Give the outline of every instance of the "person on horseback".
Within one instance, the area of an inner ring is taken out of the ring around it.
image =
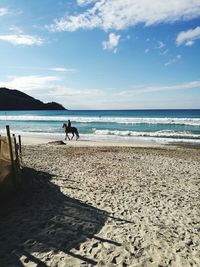
[[[74,136],[74,134],[76,135],[76,139],[77,141],[79,137],[79,133],[76,127],[71,127],[71,122],[69,119],[67,125],[65,122],[62,127],[63,127],[66,134],[65,139],[72,140]],[[72,135],[71,139],[69,138],[68,133],[72,133]]]
[[[67,126],[70,131],[71,128],[71,121],[69,119],[68,122]]]

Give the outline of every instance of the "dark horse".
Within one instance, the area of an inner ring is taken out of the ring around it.
[[[67,127],[67,126],[64,122],[63,127],[64,129],[66,134],[65,141],[68,137],[69,140],[72,140],[74,136],[75,133],[76,136],[76,141],[77,139],[78,141],[79,135],[78,131],[76,127]],[[72,133],[72,135],[71,139],[69,138],[68,133]]]

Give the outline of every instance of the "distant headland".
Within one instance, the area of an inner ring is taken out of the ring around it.
[[[55,102],[43,103],[43,102],[28,95],[18,90],[11,89],[5,88],[0,88],[0,110],[67,110],[60,104]]]

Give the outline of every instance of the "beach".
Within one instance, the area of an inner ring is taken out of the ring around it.
[[[200,159],[199,148],[178,146],[160,146],[154,147],[134,146],[110,146],[99,143],[84,144],[78,141],[61,145],[54,143],[29,141],[23,146],[24,174],[24,187],[22,192],[8,203],[1,216],[0,228],[1,266],[55,266],[59,267],[70,266],[169,266],[177,267],[184,266],[200,266],[200,200],[199,196],[200,180]]]
[[[0,89],[0,267],[200,267],[200,59],[200,0],[153,0],[77,0],[73,1],[61,0],[26,1],[2,0],[0,4],[0,48],[1,54]]]

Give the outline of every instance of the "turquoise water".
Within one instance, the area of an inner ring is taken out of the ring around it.
[[[63,131],[62,124],[69,119],[71,120],[73,126],[78,128],[82,140],[111,140],[146,141],[150,140],[154,142],[164,143],[177,142],[185,142],[200,143],[200,110],[99,110],[92,110],[88,111],[79,110],[69,111],[0,111],[0,134],[5,133],[5,125],[9,125],[14,133],[24,135],[39,135],[63,137]]]

